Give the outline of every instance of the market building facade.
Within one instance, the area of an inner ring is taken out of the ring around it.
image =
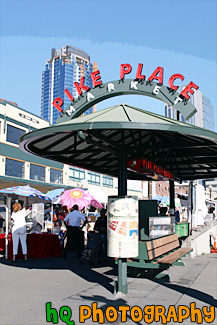
[[[4,100],[0,100],[0,189],[13,186],[30,184],[29,185],[45,193],[53,189],[60,188],[70,188],[77,187],[86,189],[95,186],[99,187],[108,195],[113,195],[117,194],[117,179],[109,176],[96,173],[83,169],[35,156],[24,153],[19,148],[18,140],[21,136],[29,132],[42,128],[49,127],[49,122],[42,118],[19,107],[17,103],[11,102]],[[141,198],[143,197],[142,182],[135,182],[131,181],[129,184],[129,194],[136,195]],[[6,204],[6,198],[1,195],[0,204]]]
[[[38,189],[44,192],[61,186],[65,183],[64,164],[54,162],[50,160],[28,155],[20,151],[18,143],[20,136],[40,128],[49,126],[49,123],[45,120],[19,107],[18,104],[10,102],[2,99],[0,102],[0,188],[2,188],[19,185],[29,185]]]

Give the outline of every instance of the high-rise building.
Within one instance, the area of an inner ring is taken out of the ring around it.
[[[54,99],[58,97],[63,98],[63,110],[70,104],[70,100],[63,90],[68,89],[74,98],[77,98],[78,96],[74,83],[75,81],[79,83],[81,78],[85,76],[85,80],[84,84],[92,89],[92,80],[90,75],[93,71],[97,70],[97,63],[91,64],[89,55],[83,51],[77,48],[67,45],[61,48],[57,50],[54,47],[51,52],[51,58],[46,61],[45,69],[42,73],[41,100],[41,116],[52,124],[55,124],[58,117],[60,113],[52,104]],[[93,112],[93,107],[84,113],[87,114]]]
[[[215,128],[214,123],[214,108],[210,101],[201,91],[197,90],[193,95],[191,95],[189,100],[192,104],[197,110],[196,114],[193,116],[187,121],[186,120],[182,115],[182,114],[177,112],[175,108],[167,104],[165,106],[165,116],[170,118],[177,119],[183,122],[189,123],[193,125],[208,129],[212,131],[214,131]]]
[[[177,112],[175,108],[171,106],[166,104],[165,107],[165,116],[171,118],[177,119],[183,122],[189,123],[193,125],[197,126],[213,131],[215,130],[214,119],[214,108],[210,101],[201,91],[197,90],[193,95],[191,95],[189,100],[192,104],[197,110],[196,114],[193,116],[187,121],[186,120],[179,112]],[[217,179],[208,179],[210,180],[205,180],[201,181],[205,188],[205,189],[209,192],[210,198],[212,194],[212,198],[217,197]],[[183,88],[180,90],[183,90],[184,86]]]

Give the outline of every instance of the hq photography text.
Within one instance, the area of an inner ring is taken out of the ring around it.
[[[97,302],[93,302],[91,306],[81,305],[79,309],[79,324],[82,324],[89,320],[93,323],[103,324],[108,323],[114,323],[118,320],[125,324],[130,319],[134,322],[144,322],[144,324],[151,324],[154,322],[159,322],[159,324],[168,324],[171,322],[182,324],[186,320],[192,323],[199,324],[205,323],[209,324],[214,322],[215,318],[215,306],[205,306],[201,308],[196,308],[196,303],[191,302],[190,306],[180,305],[181,306],[170,305],[167,310],[163,305],[148,305],[143,308],[136,306],[121,305],[117,307],[109,306],[105,309],[99,308]],[[45,304],[46,316],[46,322],[54,324],[58,324],[60,320],[68,325],[76,325],[75,321],[71,319],[73,317],[71,308],[68,306],[62,306],[58,312],[56,308],[53,308],[51,302]]]

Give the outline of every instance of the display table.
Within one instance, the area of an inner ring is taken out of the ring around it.
[[[57,235],[53,234],[43,233],[38,234],[32,233],[34,234],[27,234],[27,254],[28,258],[33,258],[56,257],[60,257],[61,255],[61,249],[59,239]],[[13,247],[11,235],[10,233],[8,236],[8,259],[12,259],[13,255]],[[0,252],[5,251],[5,236],[4,234],[0,234]],[[17,258],[21,258],[23,257],[22,253],[21,244],[19,243],[18,253]]]

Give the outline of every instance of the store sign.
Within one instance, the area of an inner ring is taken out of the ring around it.
[[[107,226],[108,254],[109,257],[124,258],[138,257],[138,198],[128,196],[124,197],[116,196],[109,196],[108,201],[108,213]]]
[[[179,94],[177,91],[179,87],[174,84],[177,79],[184,80],[184,76],[180,74],[173,74],[168,81],[168,86],[163,86],[164,70],[162,67],[157,67],[153,73],[146,80],[146,76],[142,74],[143,64],[138,64],[138,66],[135,79],[125,79],[125,76],[129,74],[132,70],[132,66],[129,64],[121,64],[120,69],[120,79],[118,80],[106,83],[102,83],[100,72],[99,70],[92,72],[91,76],[93,84],[93,88],[87,87],[85,84],[85,77],[81,78],[80,83],[73,82],[79,96],[75,99],[67,88],[64,91],[67,96],[71,101],[71,104],[64,110],[62,109],[63,99],[59,97],[54,100],[52,104],[61,114],[57,121],[59,123],[78,117],[88,109],[99,102],[109,98],[121,95],[136,94],[153,97],[170,105],[177,109],[187,120],[196,113],[195,107],[189,102],[190,94],[194,94],[194,88],[196,91],[199,87],[191,81]]]
[[[32,218],[36,221],[42,226],[42,230],[44,230],[44,203],[33,203],[32,206]]]
[[[127,168],[140,173],[147,174],[149,173],[147,172],[151,172],[158,175],[163,176],[163,178],[168,178],[166,179],[174,180],[175,177],[174,174],[168,171],[164,168],[146,159],[140,158],[133,160],[128,160],[127,164]]]

